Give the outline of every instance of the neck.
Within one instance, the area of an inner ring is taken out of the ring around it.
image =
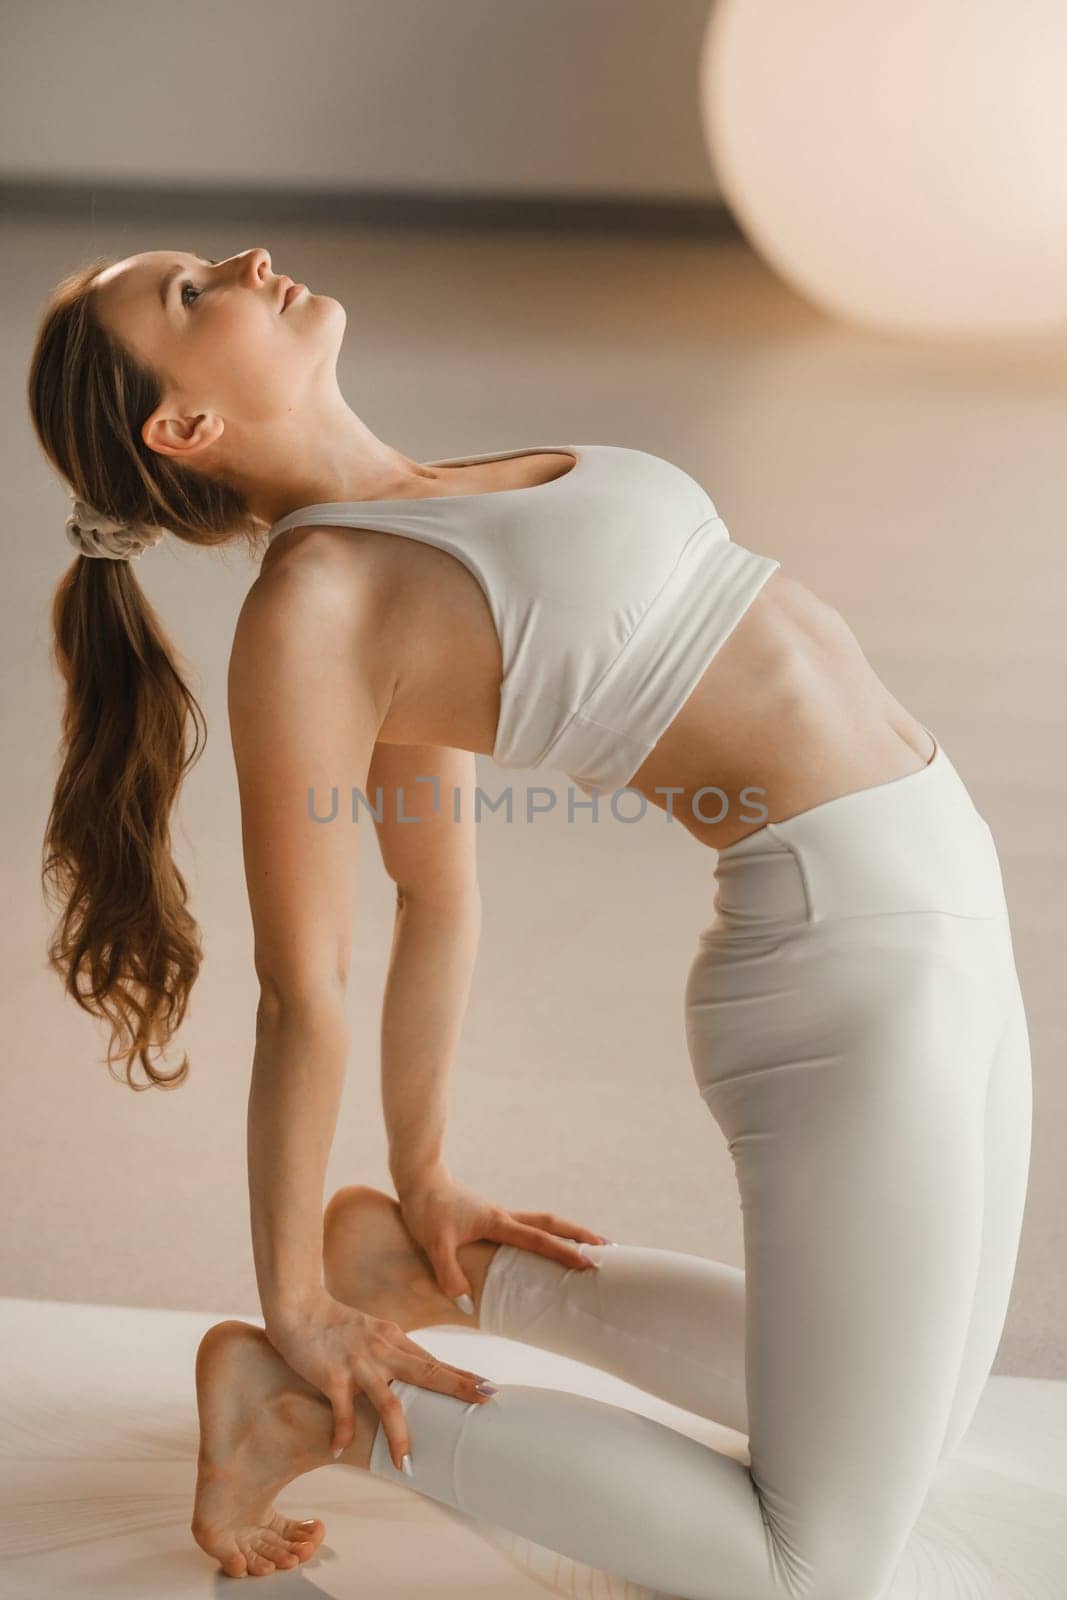
[[[301,417],[295,428],[291,418],[270,437],[258,436],[256,445],[263,464],[255,472],[232,472],[228,475],[246,495],[254,515],[268,527],[295,509],[313,504],[340,501],[382,499],[405,495],[422,483],[440,476],[437,470],[423,466],[377,437],[345,402],[339,391]]]

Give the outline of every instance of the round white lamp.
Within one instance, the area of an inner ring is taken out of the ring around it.
[[[751,244],[791,286],[832,314],[887,332],[963,339],[1067,333],[1067,7],[1059,0],[824,0],[784,6],[779,0],[717,0],[706,27],[700,61],[702,116],[711,160],[725,200]]]

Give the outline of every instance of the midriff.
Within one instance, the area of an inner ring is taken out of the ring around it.
[[[921,769],[933,754],[933,743],[920,722],[890,693],[869,664],[851,628],[838,611],[780,568],[772,574],[629,784],[672,815],[703,843],[719,851],[770,822],[780,821],[838,796],[889,781]],[[696,795],[710,786],[721,792]]]

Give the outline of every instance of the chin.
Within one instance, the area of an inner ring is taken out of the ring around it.
[[[332,296],[313,292],[315,298],[322,304],[336,308],[335,316],[339,319],[342,329],[347,325],[347,314],[343,303]]]

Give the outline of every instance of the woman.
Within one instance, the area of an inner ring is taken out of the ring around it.
[[[153,1083],[176,1083],[148,1058],[180,1025],[201,953],[166,834],[196,707],[130,565],[166,528],[190,544],[269,543],[234,633],[228,699],[261,993],[248,1123],[253,1240],[266,1334],[236,1322],[211,1330],[197,1357],[202,1435],[194,1535],[231,1575],[259,1575],[309,1559],[324,1533],[273,1511],[277,1488],[335,1455],[583,1562],[688,1600],[874,1600],[889,1582],[936,1467],[967,1429],[998,1346],[1011,1286],[1027,1181],[1030,1128],[1029,1045],[996,849],[945,749],[879,682],[842,617],[767,558],[734,543],[700,484],[657,456],[603,445],[526,448],[419,464],[375,436],[344,402],[335,379],[344,308],[273,272],[268,252],[255,248],[218,263],[168,251],[91,264],[59,286],[43,320],[30,371],[30,403],[41,446],[76,494],[67,533],[81,553],[55,597],[57,653],[67,684],[65,757],[48,826],[46,874],[66,900],[51,957],[80,1003],[111,1019],[115,1040]],[[675,1252],[620,1245],[556,1216],[510,1212],[468,1191],[443,1164],[445,1077],[465,1006],[479,923],[471,807],[447,803],[474,788],[474,754],[567,772],[591,802],[624,783],[675,817],[715,857],[716,898],[685,983],[687,1040],[698,1091],[730,1143],[743,1207],[745,1271]],[[385,862],[398,887],[397,931],[383,1016],[383,1099],[398,1203],[373,1191],[340,1191],[322,1218],[323,1180],[342,1083],[355,846],[328,797],[352,789],[374,801],[404,798],[374,815]],[[512,1384],[487,1398],[473,1373],[435,1361],[405,1331],[444,1320],[480,1327],[578,1357],[749,1435],[750,1467],[646,1418],[581,1396]]]

